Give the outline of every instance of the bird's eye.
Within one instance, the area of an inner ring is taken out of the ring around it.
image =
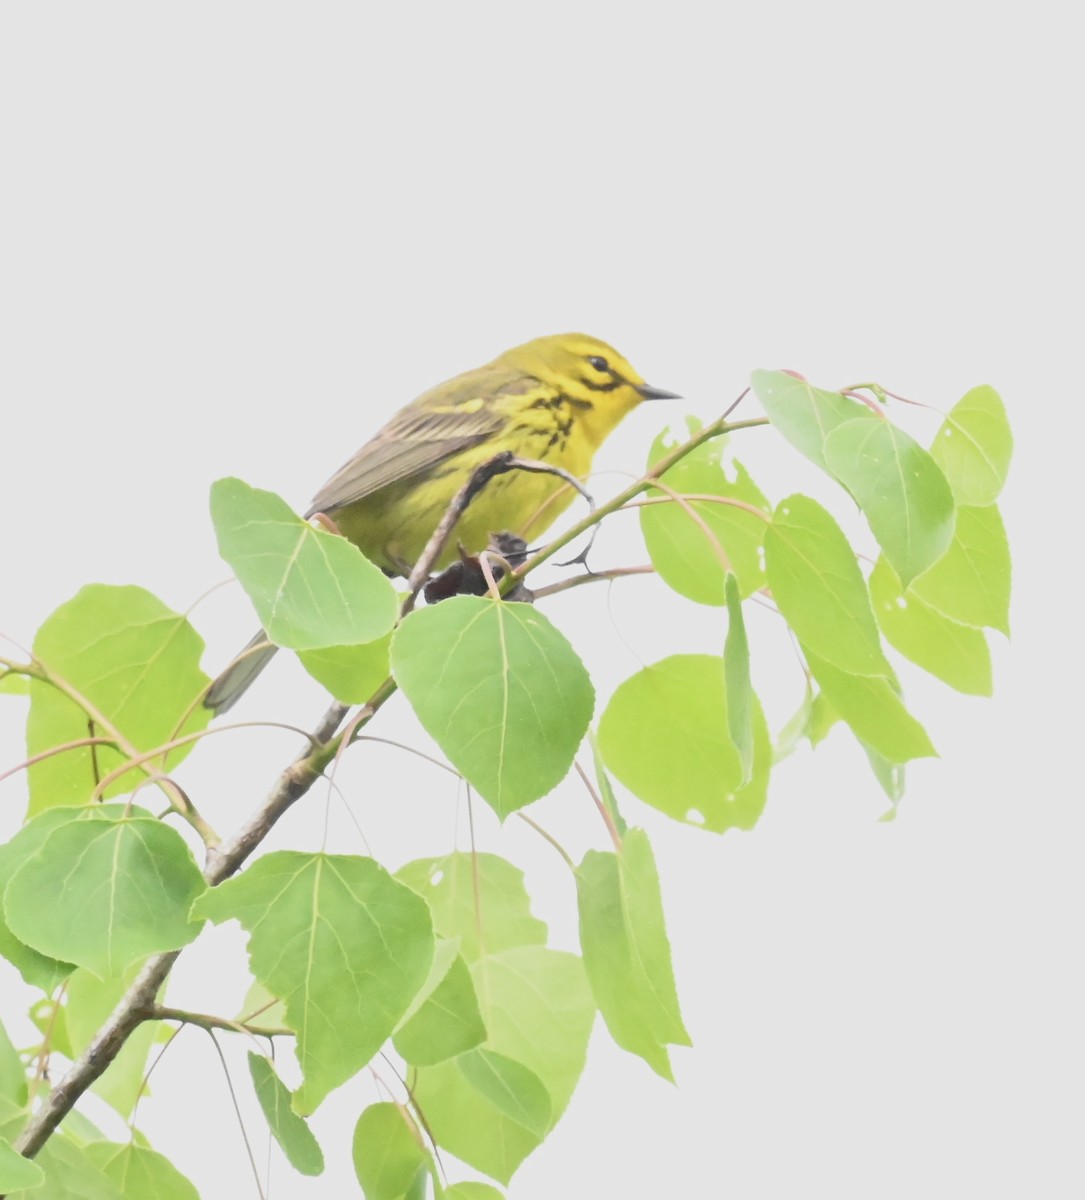
[[[600,356],[588,356],[587,361],[594,369],[602,373],[609,372],[609,366],[606,359]]]

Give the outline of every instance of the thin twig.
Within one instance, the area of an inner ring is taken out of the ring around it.
[[[533,594],[536,601],[587,584],[638,575],[655,574],[655,567],[649,564],[610,569],[598,572],[590,571],[567,578],[535,590]]]

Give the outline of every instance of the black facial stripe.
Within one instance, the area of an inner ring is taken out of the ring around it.
[[[613,391],[622,385],[623,381],[619,378],[613,377],[602,383],[584,377],[580,377],[580,381],[591,390],[604,393]]]

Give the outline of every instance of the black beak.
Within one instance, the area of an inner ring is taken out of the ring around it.
[[[638,385],[636,389],[645,400],[657,400],[678,399],[683,398],[679,395],[669,391],[651,386],[646,384]]]

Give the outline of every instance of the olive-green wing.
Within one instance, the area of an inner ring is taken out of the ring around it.
[[[320,512],[331,513],[397,482],[422,477],[455,454],[483,442],[501,432],[507,421],[507,408],[500,402],[528,392],[538,382],[494,363],[437,386],[405,407],[330,478],[314,497],[307,516]]]

